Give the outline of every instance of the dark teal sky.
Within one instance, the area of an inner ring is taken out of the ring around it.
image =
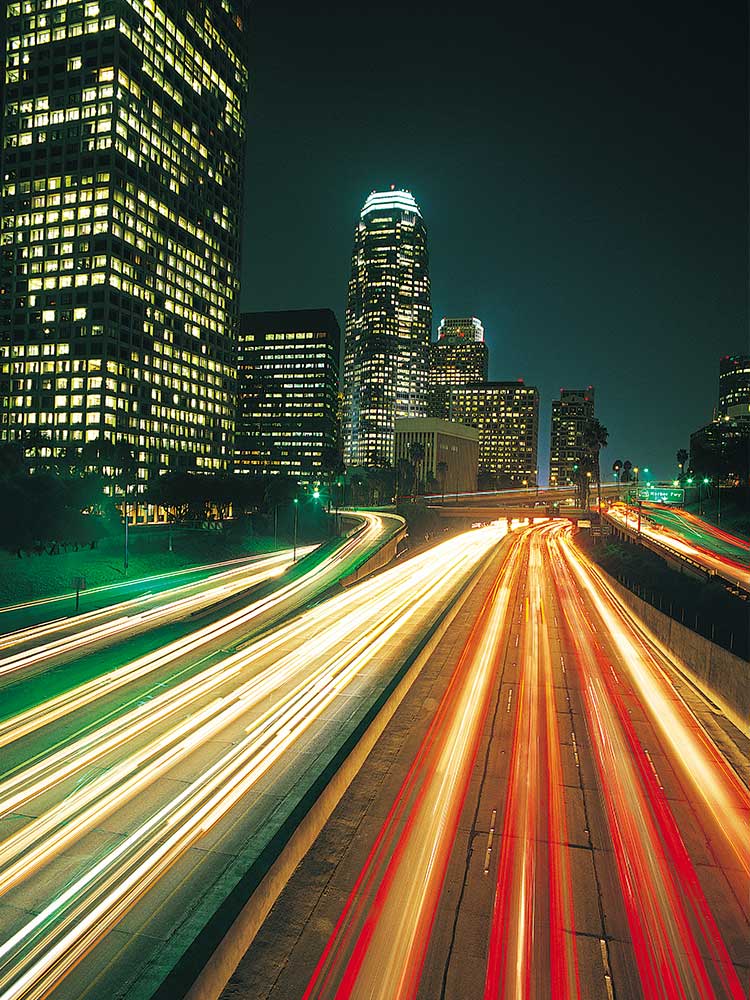
[[[247,309],[331,307],[342,324],[353,227],[368,191],[394,184],[412,190],[426,219],[430,240],[434,327],[442,315],[474,314],[486,324],[492,378],[523,378],[541,391],[540,466],[546,476],[551,398],[564,386],[595,384],[598,415],[611,431],[603,469],[618,457],[671,476],[677,448],[688,445],[689,433],[708,420],[715,401],[719,355],[748,350],[747,27],[746,4],[624,4],[497,3],[490,14],[470,2],[447,14],[432,5],[334,3],[296,10],[285,4],[255,5],[244,243],[242,308]]]

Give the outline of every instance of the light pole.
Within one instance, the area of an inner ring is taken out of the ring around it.
[[[703,516],[703,500],[702,489],[704,485],[709,485],[711,480],[707,477],[704,477],[700,483],[699,481],[699,516]]]
[[[127,496],[127,486],[126,488],[123,500],[124,522],[124,573],[127,574],[129,563],[129,522]]]
[[[298,528],[298,520],[299,500],[295,497],[293,501],[294,509],[293,546],[293,561],[296,562],[297,554]]]

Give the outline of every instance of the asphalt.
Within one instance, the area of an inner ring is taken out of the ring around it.
[[[308,853],[298,867],[222,993],[221,1000],[300,1000],[328,941],[457,666],[467,638],[497,575],[502,555],[489,566]],[[525,585],[519,580],[514,591],[514,606],[493,696],[435,918],[418,995],[421,1000],[472,1000],[483,997],[499,851],[499,835],[507,795],[515,703],[519,688],[518,642],[521,634]],[[605,807],[588,732],[573,649],[557,615],[548,622],[567,819],[568,843],[575,908],[575,936],[583,1000],[647,1000],[641,985]],[[739,874],[718,857],[696,803],[646,709],[634,698],[628,697],[628,712],[668,801],[741,981],[750,982],[750,945]],[[672,682],[726,758],[746,784],[750,775],[750,743],[708,704],[677,672],[672,673]],[[550,996],[549,970],[540,962],[533,970],[534,995]],[[544,903],[536,915],[534,947],[544,952],[548,929]],[[538,887],[547,884],[546,850],[539,850]]]

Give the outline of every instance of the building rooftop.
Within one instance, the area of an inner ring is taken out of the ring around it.
[[[421,212],[412,194],[408,191],[392,189],[384,192],[373,191],[366,200],[361,212],[361,219],[374,211],[391,211],[396,210],[412,212],[421,217]]]

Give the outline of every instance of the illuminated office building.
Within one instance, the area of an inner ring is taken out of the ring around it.
[[[450,419],[479,429],[479,473],[485,484],[501,488],[537,485],[538,423],[539,397],[537,388],[525,385],[522,379],[514,382],[488,382],[452,387],[448,391]]]
[[[585,454],[584,435],[586,425],[594,416],[594,388],[590,386],[585,389],[560,389],[560,399],[552,401],[550,461],[549,487],[565,486],[575,481],[575,466],[580,463]]]
[[[159,471],[187,468],[222,470],[231,459],[241,201],[248,77],[243,3],[236,0],[104,0],[95,2],[24,1],[7,3],[2,169],[2,262],[0,310],[0,440],[35,437],[49,455],[104,439],[126,445],[135,453],[140,481]]]
[[[337,447],[340,332],[336,318],[329,309],[241,314],[238,359],[238,400],[234,466],[236,472],[285,473],[302,480],[322,479],[324,472],[323,463],[326,450]]]
[[[344,362],[344,458],[347,466],[388,466],[393,465],[395,422],[398,418],[426,416],[427,356],[431,325],[431,303],[426,230],[419,207],[410,192],[399,190],[372,193],[365,202],[355,233],[346,315]]]
[[[430,344],[429,351],[428,384],[428,412],[431,417],[448,417],[448,389],[452,386],[478,382],[486,382],[488,377],[488,349],[484,339],[484,327],[476,317],[465,318],[443,318],[439,324],[437,341]]]
[[[750,355],[745,355],[723,356],[720,361],[718,416],[723,419],[728,418],[750,419]]]

